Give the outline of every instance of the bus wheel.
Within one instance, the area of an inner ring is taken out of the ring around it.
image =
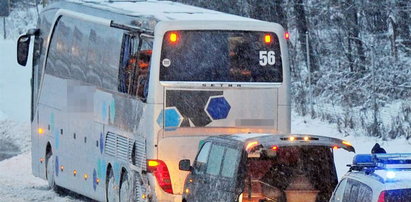
[[[132,201],[131,199],[133,198],[132,195],[130,182],[128,178],[127,172],[123,172],[121,179],[120,190],[120,201],[124,202],[128,201],[126,202]]]
[[[107,201],[110,202],[118,202],[119,200],[119,193],[118,186],[116,186],[114,175],[112,170],[110,170],[108,177],[107,175],[108,180],[106,188]]]
[[[48,182],[49,187],[53,190],[56,191],[57,189],[57,187],[55,183],[54,172],[55,167],[54,164],[54,157],[51,151],[46,154],[46,178]]]

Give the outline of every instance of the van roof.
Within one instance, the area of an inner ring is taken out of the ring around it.
[[[205,20],[203,19],[220,21],[224,20],[243,21],[257,21],[259,20],[224,13],[216,11],[192,6],[180,3],[168,1],[158,1],[154,0],[140,1],[123,1],[115,2],[117,1],[97,0],[67,0],[67,2],[84,5],[90,7],[108,11],[120,14],[139,17],[153,17],[160,21],[188,20],[192,21],[199,20]]]
[[[214,140],[228,140],[240,142],[244,143],[244,144],[252,142],[257,142],[265,147],[269,147],[274,145],[281,146],[297,146],[301,145],[324,146],[342,148],[349,151],[356,152],[352,145],[348,142],[340,139],[329,137],[307,134],[275,134],[253,133],[247,133],[245,134],[223,135],[219,136],[209,137],[209,139]]]

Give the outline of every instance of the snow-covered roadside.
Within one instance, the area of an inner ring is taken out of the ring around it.
[[[42,180],[31,175],[31,156],[30,152],[26,152],[10,159],[8,159],[0,162],[0,201],[28,201],[32,200],[37,201],[67,201],[66,198],[57,197],[55,193],[49,189],[46,181]]]
[[[349,141],[355,149],[357,154],[369,154],[371,150],[375,143],[379,143],[388,153],[400,153],[411,152],[411,143],[402,138],[396,139],[397,140],[383,141],[375,137],[361,136],[348,136],[344,137],[340,132],[339,134],[336,124],[330,124],[317,119],[312,119],[307,116],[305,117],[298,116],[296,113],[292,113],[292,133],[298,133],[319,135],[333,137],[338,138]],[[348,170],[347,164],[351,164],[354,153],[340,149],[335,151],[335,159],[338,177],[341,178]]]

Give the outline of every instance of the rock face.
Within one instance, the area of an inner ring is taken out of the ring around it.
[[[10,158],[19,154],[20,154],[20,150],[17,145],[16,146],[13,142],[6,140],[0,140],[0,161],[4,160],[5,159]]]

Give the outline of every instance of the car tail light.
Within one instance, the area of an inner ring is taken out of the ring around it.
[[[159,184],[159,185],[163,190],[164,191],[168,193],[173,194],[173,192],[170,175],[166,164],[163,161],[159,160],[147,160],[147,166],[148,172],[149,172],[153,173],[156,178],[156,179]]]
[[[387,192],[383,191],[382,191],[379,196],[378,198],[378,202],[384,202],[385,200],[385,193]]]

